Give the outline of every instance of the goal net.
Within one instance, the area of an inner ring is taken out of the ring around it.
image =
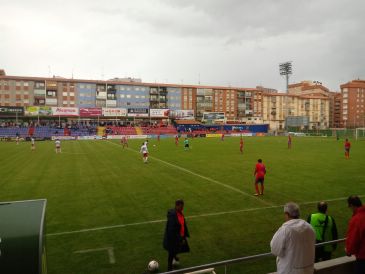
[[[365,128],[356,128],[355,134],[356,140],[365,140]]]

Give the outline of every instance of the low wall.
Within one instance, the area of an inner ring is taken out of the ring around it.
[[[349,256],[345,256],[326,261],[320,262],[314,264],[314,273],[317,274],[350,274],[354,273],[354,264],[355,260],[356,260],[354,256],[348,257]],[[276,274],[276,272],[272,272],[274,273],[268,273],[271,274]]]

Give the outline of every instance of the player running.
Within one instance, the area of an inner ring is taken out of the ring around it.
[[[348,159],[349,159],[350,155],[350,152],[351,144],[348,140],[347,138],[345,141],[344,147],[345,151],[345,158]]]
[[[254,194],[255,196],[262,195],[263,195],[264,189],[264,179],[266,172],[266,168],[264,164],[262,163],[262,159],[258,159],[258,161],[255,167],[254,173],[255,179],[255,187],[256,193]],[[258,185],[260,182],[261,190],[259,193],[259,189]]]
[[[288,149],[291,149],[292,141],[291,135],[289,133],[288,138]]]
[[[157,137],[157,141],[160,142],[160,134],[158,134]]]
[[[31,151],[35,151],[35,140],[32,136],[31,139]]]
[[[19,138],[20,140],[18,133],[16,135],[16,145],[19,145]]]
[[[224,141],[225,135],[223,132],[221,135],[221,141]]]
[[[241,155],[243,153],[244,141],[242,137],[240,139],[240,149]]]
[[[143,156],[143,160],[145,164],[148,162],[148,150],[146,142],[145,142],[143,143],[142,144],[142,145],[140,149],[140,152]]]
[[[179,137],[177,134],[175,137],[175,145],[178,146],[179,142]]]
[[[61,153],[61,143],[59,139],[56,139],[55,144],[55,148],[56,154]]]
[[[188,138],[185,138],[184,143],[184,150],[189,150],[189,142]]]

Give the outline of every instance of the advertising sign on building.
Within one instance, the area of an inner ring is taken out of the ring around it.
[[[125,117],[127,114],[127,110],[124,108],[102,108],[102,112],[103,116],[110,117],[112,116],[117,117]]]
[[[171,110],[170,113],[170,117],[174,119],[194,119],[194,110]]]
[[[148,117],[149,115],[149,109],[147,108],[129,108],[128,111],[128,117]]]
[[[79,112],[80,117],[93,117],[102,116],[102,108],[81,108],[80,107]]]
[[[79,110],[78,108],[70,107],[52,107],[52,115],[55,116],[79,116]]]
[[[39,109],[39,116],[51,116],[52,114],[52,108],[47,106],[40,106]]]
[[[15,117],[16,115],[20,116],[24,115],[24,108],[22,107],[9,107],[3,106],[1,107],[0,108],[0,116],[13,116]]]
[[[150,109],[150,117],[153,118],[168,118],[170,110],[168,109]]]
[[[29,106],[25,108],[25,116],[38,116],[39,112],[39,107],[37,106]]]
[[[52,108],[47,106],[29,106],[25,108],[25,116],[51,116],[52,114]]]
[[[225,113],[223,112],[205,112],[203,113],[203,117],[202,121],[224,121],[225,119]]]

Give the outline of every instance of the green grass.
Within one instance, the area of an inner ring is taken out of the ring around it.
[[[37,150],[32,154],[29,143],[0,143],[0,201],[47,198],[47,233],[51,234],[100,227],[139,223],[135,225],[61,235],[47,235],[48,270],[49,274],[80,274],[143,273],[149,260],[154,259],[159,260],[162,271],[166,269],[167,253],[161,248],[167,209],[171,208],[177,198],[185,199],[185,212],[191,236],[190,243],[192,253],[181,255],[182,267],[190,266],[265,252],[269,252],[269,243],[272,236],[283,221],[282,207],[268,207],[282,205],[291,200],[299,203],[314,202],[300,206],[303,218],[316,209],[315,201],[335,199],[353,194],[365,194],[365,142],[353,141],[350,161],[343,158],[343,142],[330,138],[293,138],[293,147],[289,151],[286,146],[287,139],[279,137],[247,137],[243,156],[239,152],[239,138],[226,138],[224,142],[217,138],[192,139],[190,151],[184,151],[182,145],[175,147],[173,139],[151,140],[149,146],[151,158],[149,164],[143,164],[141,157],[137,152],[142,140],[130,141],[130,149],[123,150],[117,141],[62,141],[62,154],[55,155],[53,142],[36,142]],[[228,273],[265,273],[275,270],[275,259],[266,259],[228,267]],[[335,219],[338,225],[340,237],[344,237],[350,213],[344,199],[329,202],[329,212]],[[265,196],[258,198],[253,196],[253,168],[258,158],[262,158],[267,168]],[[116,263],[110,265],[106,251],[79,254],[74,251],[114,247]],[[199,215],[240,210],[234,213],[193,217]],[[156,159],[187,169],[191,172],[169,165]],[[344,255],[341,244],[337,255]],[[161,220],[153,223],[143,222]],[[197,175],[211,178],[206,179]]]

